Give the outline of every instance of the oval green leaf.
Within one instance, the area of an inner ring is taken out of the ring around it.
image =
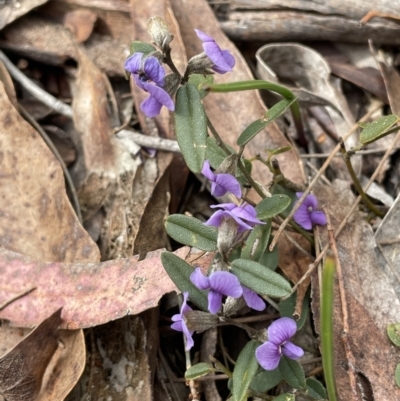
[[[290,146],[284,146],[274,149],[265,149],[265,153],[266,152],[271,156],[281,154],[291,150],[293,148]]]
[[[189,292],[189,299],[201,309],[208,312],[208,307],[207,292],[199,290],[196,286],[194,286],[190,280],[190,276],[194,270],[189,264],[174,254],[169,252],[163,252],[161,255],[161,261],[168,275],[180,291],[185,292],[185,291]]]
[[[191,171],[195,173],[200,173],[205,158],[207,134],[207,125],[206,116],[199,92],[194,85],[189,83],[180,87],[177,91],[174,118],[175,116],[175,126],[177,141],[186,163]]]
[[[237,140],[237,146],[244,146],[256,135],[269,124],[277,118],[281,116],[293,103],[297,98],[293,99],[284,99],[280,101],[268,110],[267,110],[262,119],[257,120],[252,123],[242,132]]]
[[[278,265],[279,257],[279,251],[277,246],[275,246],[275,248],[271,251],[267,248],[265,252],[262,255],[259,261],[258,262],[267,268],[271,270],[275,271]]]
[[[212,227],[206,226],[199,220],[193,217],[177,214],[168,216],[165,226],[167,232],[173,239],[182,244],[195,247],[201,250],[208,251],[213,251],[217,249],[217,230]]]
[[[389,324],[387,327],[387,332],[390,339],[396,346],[400,346],[400,323],[392,323],[394,324]]]
[[[323,385],[317,380],[313,378],[307,378],[306,380],[306,384],[307,394],[316,400],[326,400],[327,398],[327,394],[325,389]]]
[[[255,341],[248,342],[239,355],[235,365],[232,377],[232,391],[233,397],[235,401],[240,401],[247,400],[247,392],[250,385],[259,367],[258,361],[255,356],[255,349],[262,343]]]
[[[283,379],[291,386],[296,389],[300,389],[305,387],[306,383],[304,370],[298,362],[287,357],[283,356],[280,361],[279,365],[279,369]]]
[[[264,371],[256,375],[251,383],[250,388],[259,393],[263,393],[273,388],[278,385],[282,378],[279,368],[269,371]]]
[[[396,367],[395,374],[395,380],[398,387],[400,387],[400,365],[399,363]]]
[[[287,209],[291,202],[291,198],[289,196],[282,194],[276,194],[278,195],[273,195],[262,200],[256,207],[257,213],[257,217],[262,220],[271,218],[281,213]]]
[[[185,373],[185,379],[188,380],[193,380],[206,375],[207,374],[214,371],[213,367],[208,363],[199,363],[190,367]]]
[[[253,260],[259,262],[259,261],[263,254],[267,249],[271,231],[271,221],[268,221],[267,224],[255,226],[246,241],[245,245],[242,250],[241,257],[242,259]]]
[[[247,260],[240,259],[234,261],[231,266],[231,270],[239,279],[241,283],[259,294],[279,298],[289,295],[291,288],[291,284],[280,275],[260,264],[256,262]]]
[[[148,43],[139,41],[132,41],[130,45],[130,54],[132,55],[133,53],[140,52],[146,55],[157,51],[157,49],[153,46]]]
[[[284,393],[286,394],[282,394],[274,398],[273,401],[295,401],[295,396],[296,395],[292,394]]]
[[[396,115],[390,115],[382,117],[377,120],[367,124],[360,134],[359,142],[363,145],[373,142],[388,134],[387,131],[392,127],[399,121],[399,117]]]

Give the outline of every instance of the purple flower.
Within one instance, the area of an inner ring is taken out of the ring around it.
[[[196,268],[190,277],[191,282],[198,288],[201,290],[209,290],[208,297],[208,310],[215,315],[220,310],[222,303],[222,298],[224,295],[233,297],[234,298],[239,298],[243,293],[242,287],[237,277],[232,273],[224,271],[218,271],[211,273],[208,277],[203,275],[200,268]]]
[[[156,57],[152,56],[143,58],[143,53],[138,52],[134,54],[125,61],[124,69],[132,74],[136,84],[142,89],[151,94],[140,106],[141,110],[150,118],[157,116],[160,112],[162,105],[166,106],[169,110],[174,111],[175,107],[174,103],[169,94],[163,89],[164,83],[165,72],[162,66]]]
[[[219,197],[224,195],[228,192],[230,192],[237,197],[241,199],[242,193],[240,184],[235,177],[229,174],[216,174],[211,170],[209,161],[205,160],[204,165],[203,163],[202,173],[206,178],[212,182],[211,189],[211,194],[214,196]]]
[[[192,337],[194,331],[190,331],[187,327],[185,320],[184,314],[187,312],[193,310],[187,304],[188,297],[189,293],[185,291],[183,294],[184,298],[181,309],[180,313],[173,316],[172,321],[176,322],[171,325],[172,329],[183,332],[186,338],[186,351],[190,350],[194,344]]]
[[[213,63],[215,65],[211,67],[216,73],[224,74],[231,71],[235,64],[235,59],[228,50],[222,50],[215,41],[214,39],[203,32],[195,28],[196,35],[202,40],[203,44],[202,44],[204,51],[208,57]]]
[[[247,306],[255,310],[260,311],[264,310],[266,307],[265,303],[262,299],[257,293],[250,289],[242,285],[243,295],[245,301],[247,305]]]
[[[233,203],[224,203],[226,204],[212,205],[211,208],[221,208],[224,210],[219,210],[214,213],[204,224],[216,227],[220,227],[223,219],[230,218],[234,219],[238,225],[238,233],[248,230],[252,229],[254,225],[259,224],[265,224],[265,223],[257,219],[256,215],[257,215],[256,209],[252,206],[246,203],[239,206]]]
[[[297,331],[297,326],[295,321],[291,318],[283,317],[273,322],[267,329],[268,335],[268,341],[263,344],[256,349],[256,358],[261,366],[266,370],[273,370],[278,367],[282,354],[292,359],[298,359],[304,355],[303,349],[295,345],[289,341]]]
[[[306,230],[311,230],[313,224],[322,225],[326,225],[327,223],[326,217],[324,212],[316,210],[318,203],[317,198],[313,195],[309,194],[304,200],[295,213],[293,217],[296,223]],[[303,195],[303,192],[297,192],[296,195],[298,199]]]

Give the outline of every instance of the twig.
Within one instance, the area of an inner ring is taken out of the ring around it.
[[[8,58],[0,49],[0,59],[4,64],[12,77],[22,85],[27,91],[44,104],[50,108],[61,114],[66,116],[72,118],[73,114],[72,109],[70,106],[54,97],[42,89],[30,79],[19,70]]]
[[[176,401],[180,400],[180,397],[174,383],[175,382],[175,378],[173,373],[170,369],[166,360],[160,348],[158,350],[158,355],[160,359],[162,365],[164,369],[165,373],[172,388],[172,392]]]
[[[381,148],[362,150],[354,151],[354,154],[359,155],[367,155],[379,153],[383,153],[387,151],[387,150],[386,146],[385,148]],[[331,153],[317,153],[311,154],[299,154],[300,158],[324,158],[329,157]],[[341,153],[337,153],[336,152],[335,157],[341,157]]]
[[[310,184],[298,201],[295,204],[293,208],[281,225],[277,231],[270,245],[269,249],[272,251],[276,245],[277,242],[280,235],[306,197],[310,192],[313,187],[329,165],[331,161],[340,148],[340,144],[337,144],[316,175],[312,180]],[[349,131],[343,138],[345,140],[360,126],[356,122]],[[358,122],[363,122],[367,120],[375,111],[375,109],[369,112],[362,117]]]
[[[156,137],[140,134],[136,132],[125,129],[121,129],[115,136],[121,139],[125,138],[131,140],[140,146],[150,148],[166,151],[175,152],[180,153],[181,151],[176,140],[164,139],[165,138]]]
[[[37,122],[25,109],[22,105],[19,105],[19,110],[24,118],[37,130],[46,144],[58,161],[61,167],[64,174],[65,180],[69,188],[73,206],[76,214],[81,224],[82,222],[82,218],[80,206],[77,194],[72,179],[66,166],[61,156],[51,140],[47,134],[41,126]]]
[[[2,310],[15,301],[30,293],[36,289],[38,287],[34,287],[27,290],[25,290],[14,296],[1,304],[0,305],[0,310]]]
[[[342,310],[343,323],[342,340],[344,345],[348,366],[348,372],[349,378],[353,399],[353,401],[360,401],[357,392],[355,370],[355,359],[350,346],[348,339],[349,330],[348,309],[342,271],[338,251],[334,234],[329,213],[325,205],[321,208],[324,210],[327,220],[327,228],[330,246],[335,258],[336,270],[339,288]]]

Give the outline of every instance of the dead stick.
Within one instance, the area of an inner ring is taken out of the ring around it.
[[[349,331],[348,312],[348,308],[341,265],[337,248],[335,237],[333,230],[329,213],[325,205],[321,208],[324,210],[327,220],[327,228],[329,239],[329,243],[335,257],[336,268],[342,309],[343,323],[342,340],[344,345],[348,366],[348,372],[351,389],[353,397],[353,401],[359,401],[356,384],[355,367],[355,359],[350,346],[348,338]]]
[[[27,290],[25,290],[18,294],[6,301],[2,304],[0,304],[0,310],[2,310],[10,304],[20,298],[30,293],[36,289],[38,287],[34,287]]]

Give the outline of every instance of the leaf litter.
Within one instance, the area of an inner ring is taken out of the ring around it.
[[[31,9],[46,2],[25,1],[17,13],[8,6],[0,24],[3,30],[2,49],[14,51],[13,58],[30,78],[51,92],[51,83],[69,83],[74,123],[49,113],[39,124],[61,126],[72,140],[75,151],[72,155],[70,171],[82,211],[83,227],[69,202],[60,165],[37,133],[19,114],[17,102],[31,97],[19,85],[16,98],[9,78],[2,67],[0,91],[1,156],[0,239],[0,266],[3,282],[0,287],[0,303],[25,290],[35,289],[0,310],[0,316],[12,322],[1,327],[0,386],[7,399],[63,400],[73,388],[69,399],[77,399],[80,393],[97,398],[158,400],[166,396],[165,386],[155,380],[157,352],[150,351],[149,343],[176,359],[170,343],[171,333],[159,326],[158,304],[162,296],[177,289],[162,268],[159,249],[169,245],[163,227],[171,197],[175,205],[189,201],[184,196],[190,177],[186,166],[182,167],[181,156],[159,151],[152,158],[145,151],[130,151],[112,130],[122,125],[118,108],[122,98],[133,95],[137,112],[131,119],[147,135],[174,139],[169,113],[165,112],[153,122],[145,118],[138,106],[144,99],[141,92],[120,82],[124,75],[123,66],[131,39],[148,40],[146,22],[153,15],[164,16],[175,36],[173,51],[179,56],[178,68],[183,68],[187,59],[201,51],[192,28],[206,31],[233,54],[237,61],[234,77],[221,76],[219,82],[251,79],[252,75],[241,52],[223,35],[213,11],[219,14],[218,6],[211,9],[205,1],[189,3],[178,0],[142,2],[111,1],[108,5],[81,4],[73,1],[49,2],[32,13]],[[394,223],[397,211],[397,200],[375,234],[363,218],[353,213],[337,242],[344,272],[350,324],[349,343],[356,362],[355,375],[360,394],[371,399],[397,399],[399,390],[392,379],[398,352],[390,343],[385,333],[387,324],[399,321],[398,275],[396,271],[397,238]],[[298,85],[299,93],[308,91],[307,80],[317,90],[307,97],[325,109],[336,132],[344,135],[361,116],[350,115],[345,97],[329,81],[330,70],[324,58],[301,44],[289,45],[273,44],[277,52],[298,53],[315,68],[299,70],[291,79]],[[235,146],[236,134],[264,113],[265,108],[255,91],[225,94],[211,93],[204,102],[208,115],[226,143]],[[354,199],[349,188],[347,172],[341,167],[340,177],[348,182],[335,181],[332,187],[315,186],[314,192],[330,213],[335,230]],[[280,237],[278,267],[296,284],[312,261],[306,244]],[[337,391],[340,399],[352,399],[345,349],[342,345],[342,308],[336,288],[334,323]],[[293,140],[286,123],[274,123],[250,142],[244,154],[253,156],[266,150],[289,146]],[[397,74],[394,67],[379,63],[387,89],[383,94],[381,82],[377,77],[372,92],[389,101],[393,112],[397,110]],[[293,149],[276,157],[284,174],[298,184],[304,182],[303,163]],[[318,132],[326,134],[325,126],[317,119],[312,124],[315,139],[309,145],[330,153],[335,147],[335,142],[326,140],[326,147],[320,146]],[[313,321],[318,332],[319,287],[317,276],[311,278]],[[368,89],[366,71],[336,65],[336,72],[353,70],[353,84]],[[252,175],[266,187],[273,178],[263,164],[255,162]],[[1,366],[22,358],[31,361],[20,375],[11,375]],[[193,265],[207,265],[208,255],[193,256],[186,247],[176,252]],[[29,351],[39,332],[40,341],[49,340],[34,361]],[[291,75],[290,67],[270,59],[277,76]],[[51,70],[47,76],[40,71],[47,63],[60,68],[62,79]],[[300,306],[308,284],[306,280],[296,296]],[[172,393],[186,394],[184,384],[178,383]],[[374,250],[376,242],[385,260],[377,260]],[[325,233],[320,232],[321,247],[328,243]],[[59,12],[63,19],[48,20]],[[377,198],[388,189],[381,185]],[[166,337],[158,347],[159,333]],[[54,310],[63,306],[61,318]],[[89,350],[90,362],[86,361],[86,344]],[[101,368],[96,368],[96,358],[101,359]],[[85,335],[81,328],[93,327]],[[21,387],[28,391],[21,399]],[[26,328],[37,326],[29,335]],[[175,379],[169,370],[168,382]],[[72,57],[78,68],[68,62]],[[226,121],[220,118],[223,112],[227,115]],[[397,186],[391,195],[397,198]],[[282,130],[289,132],[289,142]],[[249,193],[250,200],[258,195]]]

